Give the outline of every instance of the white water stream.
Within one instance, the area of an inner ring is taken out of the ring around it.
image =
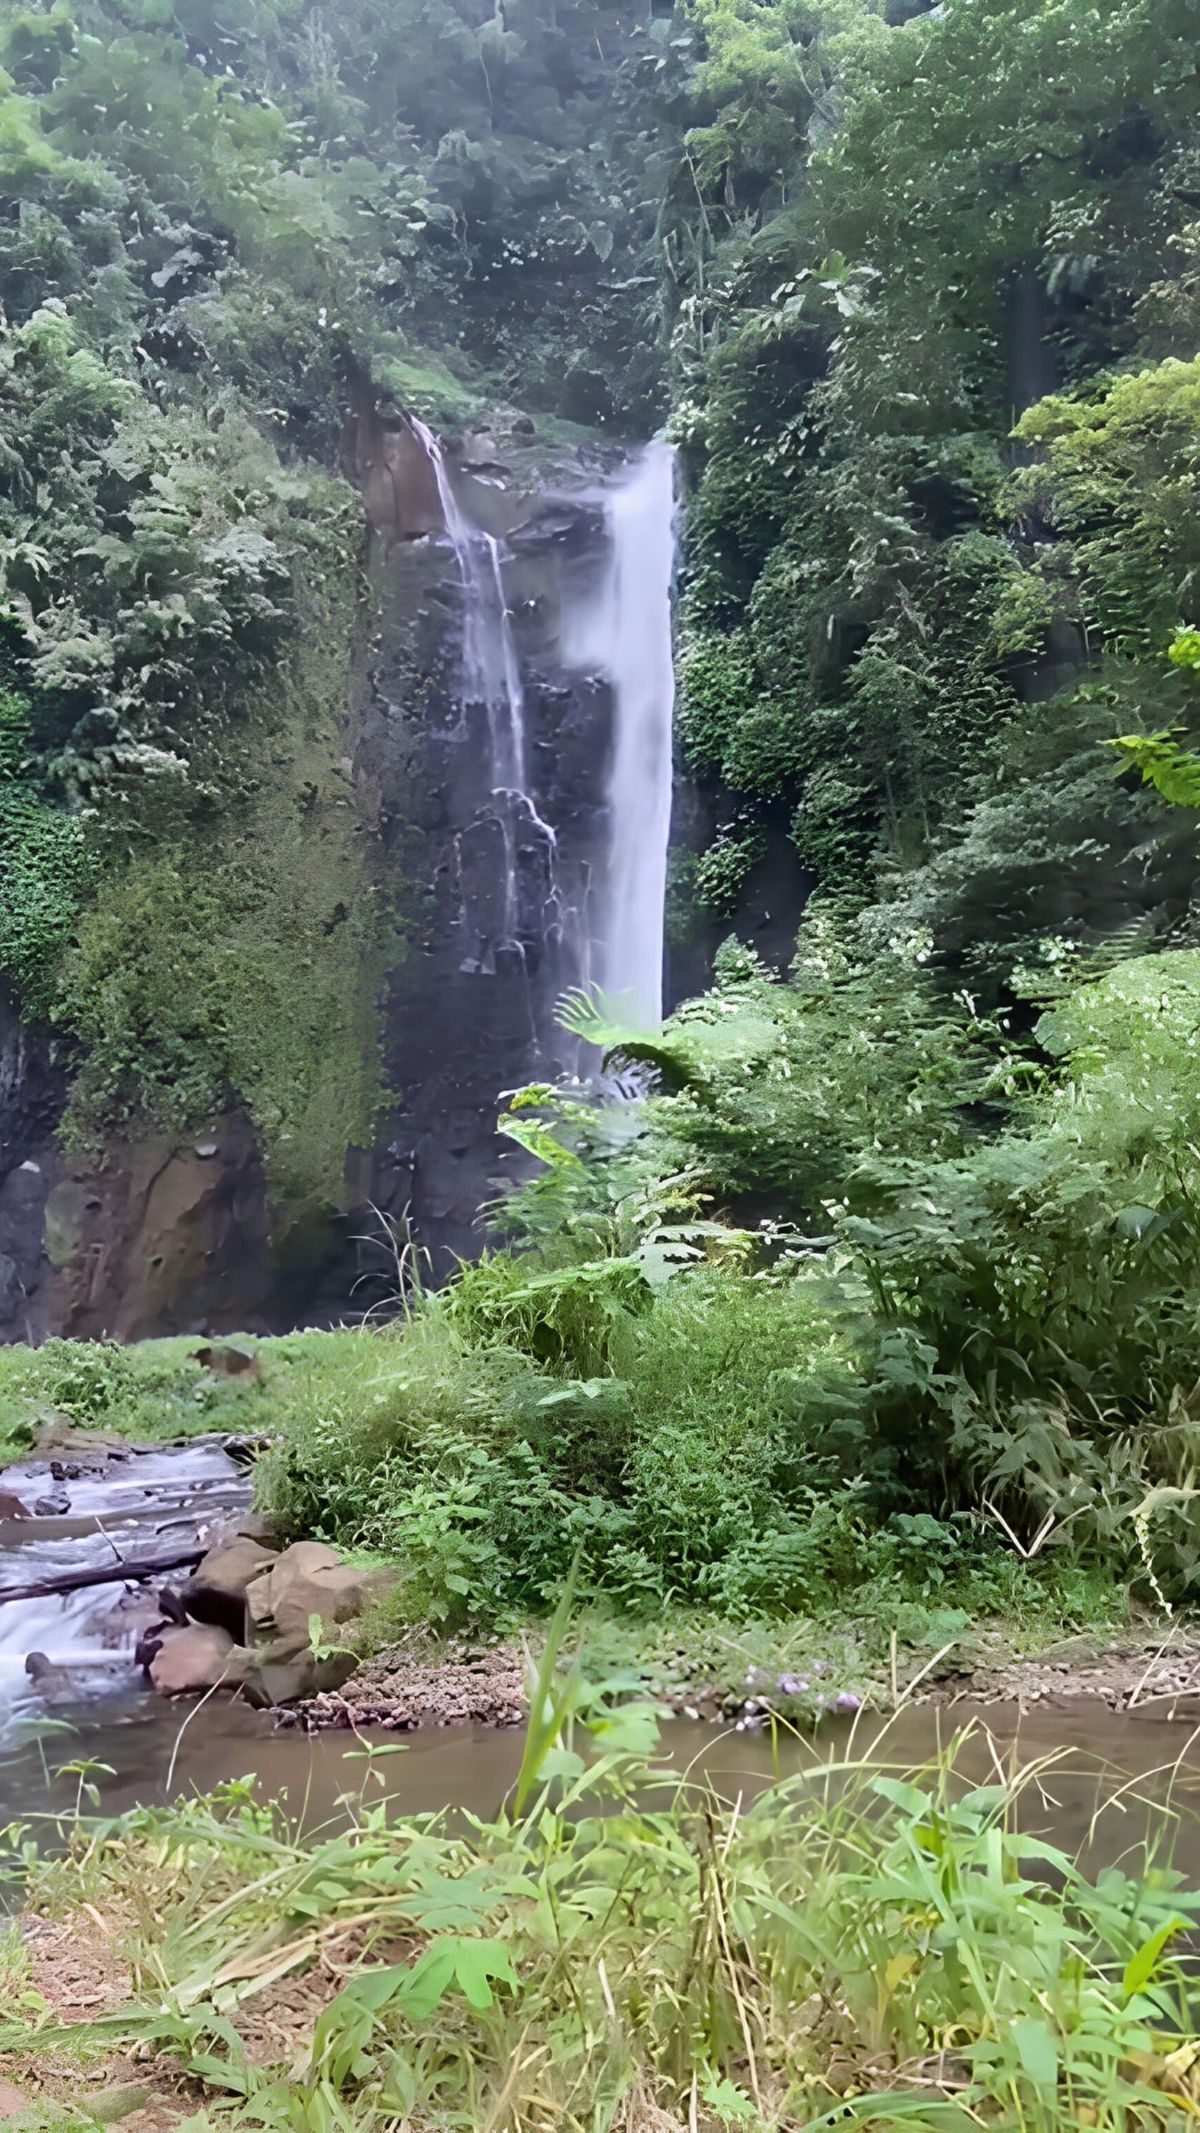
[[[609,564],[599,588],[571,622],[568,657],[607,674],[613,695],[613,747],[608,789],[610,833],[607,861],[596,894],[594,980],[621,1017],[647,1029],[662,1020],[665,902],[672,795],[672,735],[675,692],[671,598],[675,553],[675,465],[672,447],[656,440],[634,459],[604,496],[609,538]]]
[[[487,719],[491,762],[492,795],[503,841],[505,877],[503,887],[504,929],[508,944],[519,946],[518,834],[531,827],[546,843],[552,859],[558,842],[552,826],[541,817],[529,787],[525,699],[504,586],[499,542],[467,519],[455,492],[438,437],[414,415],[411,426],[427,454],[434,476],[448,539],[453,549],[463,592],[463,700],[484,705]]]
[[[201,1441],[190,1445],[102,1457],[57,1483],[44,1462],[6,1469],[2,1486],[29,1510],[44,1498],[53,1500],[52,1514],[0,1519],[0,1743],[19,1719],[44,1700],[25,1675],[26,1656],[40,1651],[57,1671],[50,1700],[57,1706],[85,1703],[105,1688],[136,1690],[133,1650],[142,1627],[155,1616],[154,1587],[119,1579],[73,1592],[5,1602],[3,1594],[15,1587],[52,1583],[57,1576],[139,1558],[160,1559],[200,1546],[216,1522],[247,1507],[250,1490],[246,1477],[218,1443]],[[167,1580],[178,1584],[188,1574],[183,1569]]]
[[[607,796],[610,827],[607,854],[597,871],[587,923],[564,911],[556,885],[554,895],[565,931],[575,942],[576,982],[596,983],[620,1015],[645,1027],[662,1019],[665,896],[672,793],[672,729],[674,697],[671,591],[675,554],[675,469],[673,448],[658,440],[645,448],[601,494],[608,532],[608,560],[600,585],[564,622],[564,654],[573,665],[605,674],[612,688],[613,730]],[[530,789],[525,698],[505,593],[499,543],[467,519],[455,491],[439,439],[415,416],[411,425],[428,456],[463,592],[463,687],[465,700],[486,707],[493,801],[504,842],[504,932],[515,943],[519,928],[518,837],[531,826],[545,841],[552,867],[558,846],[554,828],[541,817]]]

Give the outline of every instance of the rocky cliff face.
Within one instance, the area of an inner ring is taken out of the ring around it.
[[[407,475],[392,494],[368,489],[372,505],[375,626],[359,710],[358,777],[381,824],[385,878],[405,880],[416,833],[423,893],[419,910],[401,915],[405,943],[388,988],[384,1029],[385,1080],[391,1096],[371,1168],[371,1200],[383,1217],[427,1246],[438,1274],[480,1247],[479,1211],[501,1190],[513,1158],[493,1129],[499,1094],[531,1079],[549,1079],[574,1065],[571,1043],[555,1025],[553,1007],[565,988],[588,978],[592,886],[608,833],[605,792],[611,742],[611,704],[606,681],[569,665],[569,618],[604,565],[604,518],[595,488],[607,454],[563,452],[547,462],[517,425],[466,439],[453,472],[469,518],[496,539],[524,710],[527,770],[524,792],[497,797],[488,708],[464,683],[463,652],[471,593],[441,526],[430,536],[427,475],[402,437],[391,446],[392,461]]]
[[[52,1269],[45,1247],[47,1205],[60,1167],[55,1133],[65,1099],[65,1075],[50,1044],[24,1029],[8,1004],[0,998],[0,1341],[38,1341],[54,1321],[50,1295]]]
[[[587,980],[591,885],[608,835],[605,800],[612,722],[608,683],[569,664],[567,617],[605,566],[604,518],[597,485],[618,456],[605,447],[545,450],[520,416],[465,439],[448,468],[467,515],[496,543],[510,650],[519,672],[527,768],[522,792],[496,797],[494,737],[464,656],[470,592],[449,539],[431,460],[397,409],[364,403],[348,445],[370,527],[364,650],[345,735],[353,804],[385,908],[389,947],[380,1025],[385,1104],[373,1148],[346,1150],[342,1205],[292,1213],[282,1235],[251,1125],[239,1104],[178,1141],[151,1134],[89,1160],[63,1155],[55,1135],[68,1089],[68,1067],[45,1038],[0,1019],[0,1340],[37,1340],[52,1332],[128,1339],[175,1331],[269,1330],[349,1316],[385,1300],[395,1281],[391,1233],[423,1244],[439,1274],[480,1247],[479,1209],[500,1190],[513,1159],[494,1130],[500,1093],[574,1063],[552,1012],[564,986]]]

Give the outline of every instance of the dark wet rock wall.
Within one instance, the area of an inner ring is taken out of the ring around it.
[[[463,700],[463,590],[428,463],[398,409],[364,399],[346,446],[370,527],[363,648],[347,729],[353,799],[385,911],[386,949],[380,1016],[384,1101],[373,1147],[346,1150],[342,1204],[289,1211],[285,1225],[273,1202],[251,1123],[239,1105],[178,1139],[148,1134],[88,1158],[63,1154],[56,1132],[67,1098],[70,1070],[51,1042],[0,1007],[0,1340],[38,1340],[53,1332],[132,1339],[173,1332],[273,1330],[358,1316],[395,1296],[395,1247],[411,1236],[440,1276],[483,1243],[478,1210],[495,1197],[520,1157],[494,1130],[501,1093],[573,1066],[574,1048],[553,1021],[563,988],[586,979],[589,901],[608,835],[605,796],[613,718],[605,680],[573,669],[563,650],[570,610],[605,566],[605,523],[597,485],[619,456],[607,447],[546,450],[520,415],[463,441],[452,467],[465,511],[500,542],[505,595],[524,689],[530,794],[503,817],[492,800],[486,706]],[[516,880],[505,910],[505,821]]]

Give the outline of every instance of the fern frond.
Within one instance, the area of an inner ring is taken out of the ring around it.
[[[564,1030],[598,1049],[606,1067],[633,1064],[648,1066],[659,1074],[664,1089],[672,1094],[689,1085],[694,1078],[694,1069],[683,1047],[660,1032],[649,1037],[616,1019],[602,994],[595,989],[573,988],[560,998],[555,1019]]]

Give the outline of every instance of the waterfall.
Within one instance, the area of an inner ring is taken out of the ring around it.
[[[411,425],[431,464],[448,537],[454,552],[463,594],[463,699],[484,705],[488,724],[492,795],[503,848],[503,919],[506,944],[522,949],[518,867],[518,832],[530,828],[545,842],[552,860],[557,846],[555,831],[539,812],[528,785],[525,700],[504,586],[499,542],[467,519],[455,493],[438,437],[418,418],[410,416]]]
[[[434,539],[388,547],[370,675],[376,698],[390,709],[430,799],[428,832],[430,922],[421,954],[410,957],[389,1004],[387,1070],[396,1101],[380,1166],[379,1204],[409,1208],[419,1236],[435,1252],[438,1278],[478,1248],[477,1213],[530,1164],[493,1133],[501,1092],[575,1077],[619,1098],[624,1089],[605,1079],[595,1049],[558,1022],[559,1003],[575,989],[604,991],[622,1018],[650,1024],[661,1018],[666,852],[671,802],[673,458],[663,444],[620,454],[605,446],[547,452],[544,477],[515,446],[489,498],[492,444],[479,435],[469,473],[424,423],[407,417],[420,479],[398,527],[431,527]],[[389,810],[404,821],[412,759],[406,751],[386,792]]]
[[[672,793],[672,730],[674,694],[671,593],[675,551],[674,452],[658,440],[647,447],[604,494],[610,556],[604,580],[572,625],[569,655],[579,665],[598,667],[610,680],[613,703],[613,744],[607,794],[610,826],[607,858],[597,897],[595,975],[600,989],[624,1018],[647,1028],[662,1021],[666,876]]]
[[[612,631],[609,667],[614,689],[615,744],[609,792],[613,827],[606,903],[601,987],[635,1018],[656,1025],[662,1018],[666,877],[672,794],[672,728],[675,690],[670,596],[675,554],[674,454],[670,446],[657,441],[646,449],[610,502]]]
[[[663,441],[648,445],[593,497],[603,505],[607,537],[602,580],[564,616],[563,653],[569,664],[606,677],[612,702],[605,812],[608,832],[589,893],[564,895],[555,830],[540,814],[531,791],[525,695],[505,592],[500,544],[463,512],[438,437],[415,416],[411,424],[429,459],[462,590],[463,699],[486,711],[491,793],[485,819],[500,831],[496,867],[504,872],[501,914],[504,948],[525,958],[530,947],[552,951],[543,982],[596,984],[623,1017],[646,1027],[662,1020],[666,871],[672,795],[672,724],[674,697],[671,595],[675,545],[674,453]],[[492,969],[500,943],[485,922],[475,930],[493,939],[482,951]],[[548,1030],[552,997],[543,1006]],[[530,1003],[536,1043],[538,1016]]]

